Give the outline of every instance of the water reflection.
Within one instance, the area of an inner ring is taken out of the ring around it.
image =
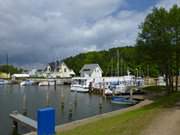
[[[3,124],[0,124],[0,135],[11,135],[15,132],[12,128],[12,122],[9,118],[9,113],[10,113],[15,110],[24,114],[33,119],[37,119],[36,114],[37,109],[42,108],[47,106],[51,106],[55,108],[56,112],[57,124],[61,124],[69,122],[73,120],[76,120],[92,116],[97,114],[106,112],[111,111],[122,108],[121,106],[112,106],[109,101],[109,100],[97,95],[92,95],[85,93],[83,93],[71,92],[69,86],[57,86],[56,88],[52,86],[46,87],[33,86],[27,87],[20,87],[17,85],[12,86],[8,85],[10,86],[0,86],[0,107],[1,105],[2,109],[0,112],[0,121],[3,121]],[[22,132],[22,129],[19,130]]]

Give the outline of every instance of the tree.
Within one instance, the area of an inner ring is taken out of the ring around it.
[[[17,73],[22,73],[23,69],[18,69],[20,68],[15,67],[12,65],[0,65],[0,72],[3,72],[8,74],[8,73],[12,74]]]
[[[177,7],[179,6],[175,5],[170,9],[169,14],[170,27],[172,35],[172,43],[175,47],[174,46],[175,52],[174,50],[175,54],[175,66],[176,82],[176,92],[178,89],[178,81],[179,83],[178,78],[179,74],[180,62],[180,8]]]
[[[167,11],[163,8],[154,8],[152,12],[153,13],[148,14],[144,22],[140,25],[141,32],[139,33],[136,46],[139,53],[144,56],[145,61],[149,61],[155,64],[157,64],[162,74],[165,74],[166,78],[166,85],[168,92],[174,91],[173,90],[173,86],[174,66],[176,62],[176,68],[180,69],[179,68],[179,59],[177,46],[179,38],[179,27],[179,20],[175,23],[173,22],[176,16],[177,17],[179,18],[180,14],[178,14],[179,10],[178,6],[174,6],[170,11]]]

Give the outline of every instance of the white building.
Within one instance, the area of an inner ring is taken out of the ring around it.
[[[84,65],[80,71],[80,76],[83,77],[88,77],[97,78],[101,78],[102,76],[103,71],[102,71],[101,67],[97,64],[87,64],[85,65]]]
[[[45,71],[50,77],[57,78],[55,77],[63,78],[67,78],[75,76],[75,72],[71,69],[69,69],[67,65],[63,62],[56,61],[56,62],[49,63],[45,70]]]
[[[25,78],[29,78],[31,76],[28,74],[14,74],[11,76],[13,80]]]

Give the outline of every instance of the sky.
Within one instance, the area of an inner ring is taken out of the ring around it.
[[[57,59],[62,59],[83,52],[104,50],[105,49],[130,45],[134,45],[139,31],[138,27],[143,21],[147,14],[150,13],[153,7],[162,7],[169,9],[172,5],[176,4],[180,5],[180,0],[0,0],[0,64],[5,63],[6,61],[6,53],[9,57],[9,63],[26,67],[39,67]]]

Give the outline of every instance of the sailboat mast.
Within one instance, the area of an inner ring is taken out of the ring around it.
[[[123,74],[123,59],[121,57],[121,77]]]
[[[8,54],[6,54],[6,59],[7,71],[7,75],[9,71],[8,66],[9,65]]]
[[[119,76],[119,50],[117,50],[117,76]]]
[[[113,56],[112,58],[111,62],[112,60],[111,64],[112,64],[111,70],[111,74],[113,77]]]

